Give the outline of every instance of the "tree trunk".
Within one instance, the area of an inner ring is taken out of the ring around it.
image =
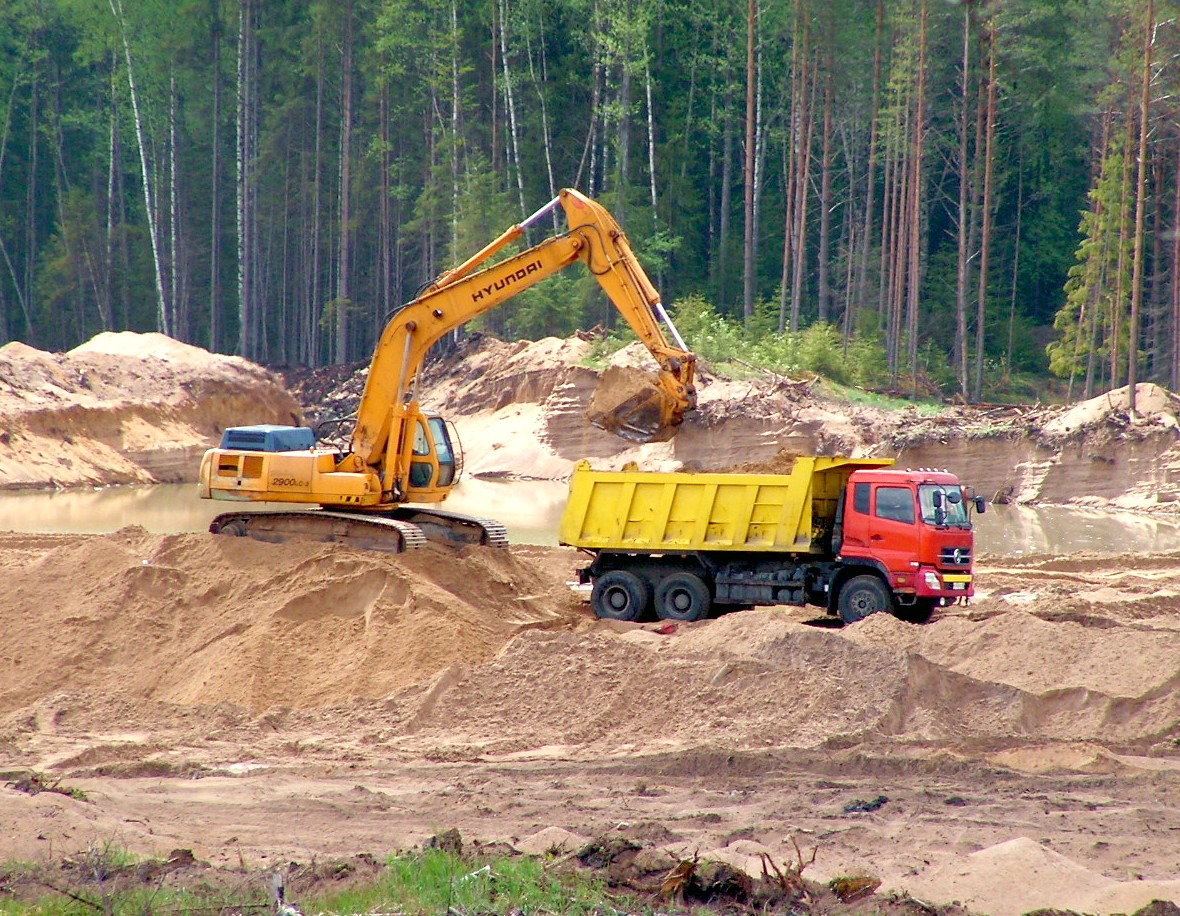
[[[812,115],[814,92],[816,83],[814,62],[810,58],[810,30],[806,21],[803,25],[803,44],[801,59],[803,66],[801,104],[799,116],[799,142],[797,150],[794,229],[793,234],[793,269],[791,299],[791,318],[790,329],[793,333],[801,328],[803,281],[807,260],[806,237],[810,181],[811,152],[814,120]],[[803,2],[805,13],[808,6]]]
[[[725,313],[727,301],[729,228],[732,191],[733,153],[733,122],[728,96],[723,101],[722,169],[719,208],[718,249],[717,257],[718,304]]]
[[[188,311],[184,299],[184,282],[181,252],[183,242],[181,233],[179,165],[178,148],[179,144],[177,109],[178,105],[175,66],[170,67],[169,93],[169,140],[168,145],[169,167],[169,245],[168,258],[170,289],[168,303],[171,313],[168,320],[173,336],[180,340],[189,340]]]
[[[318,367],[321,363],[321,349],[320,318],[323,302],[322,289],[323,233],[323,168],[322,164],[324,128],[325,51],[322,35],[317,42],[317,65],[312,190],[312,213],[310,283],[308,301],[309,365]]]
[[[784,191],[785,200],[782,267],[781,271],[778,333],[783,333],[788,326],[788,309],[791,304],[791,279],[793,275],[793,260],[795,256],[795,198],[798,186],[795,177],[799,139],[798,117],[802,109],[801,100],[802,87],[801,70],[802,25],[799,13],[799,0],[796,0],[792,40],[791,85],[789,108],[786,113],[787,125],[784,137],[784,152],[786,181]],[[794,315],[794,310],[791,306],[789,314]]]
[[[1127,126],[1122,163],[1122,184],[1119,203],[1118,220],[1119,231],[1115,289],[1115,295],[1110,308],[1110,358],[1107,382],[1108,388],[1115,388],[1121,376],[1121,328],[1125,309],[1124,304],[1127,291],[1125,274],[1126,270],[1127,245],[1131,233],[1128,210],[1132,191],[1131,180],[1133,152],[1130,143],[1130,127]]]
[[[645,47],[644,62],[645,92],[646,101],[648,153],[648,164],[650,195],[653,223],[658,223],[658,204],[655,147],[656,143],[655,138],[656,132],[649,55]]]
[[[211,0],[211,57],[212,99],[210,207],[210,287],[209,310],[209,348],[217,353],[222,348],[220,252],[221,242],[221,146],[220,127],[222,98],[221,54],[222,24],[220,10],[220,0]]]
[[[975,401],[981,400],[985,357],[985,339],[991,239],[992,205],[992,188],[994,171],[997,97],[996,64],[996,29],[994,19],[988,24],[988,78],[984,159],[984,172],[981,239],[976,328],[975,375],[972,394]]]
[[[953,352],[953,361],[960,392],[964,397],[968,396],[968,343],[967,339],[968,275],[969,252],[968,245],[968,224],[970,176],[971,171],[968,120],[970,89],[970,39],[971,9],[965,6],[963,16],[963,37],[961,67],[962,110],[960,114],[959,137],[959,180],[956,303],[956,328]]]
[[[851,300],[858,311],[866,305],[868,264],[872,247],[872,234],[877,160],[879,155],[880,123],[880,101],[882,81],[882,52],[885,6],[884,0],[878,0],[874,49],[874,69],[870,123],[870,135],[868,159],[866,166],[866,180],[864,218],[856,284],[856,296]],[[847,322],[852,329],[857,324],[854,317]]]
[[[1136,184],[1136,215],[1135,219],[1131,310],[1129,334],[1128,359],[1129,412],[1132,419],[1136,417],[1136,394],[1140,311],[1142,299],[1143,273],[1143,253],[1146,201],[1145,197],[1147,144],[1149,124],[1152,48],[1155,28],[1154,9],[1154,0],[1148,0],[1146,16],[1141,90],[1139,110],[1140,122]]]
[[[823,118],[821,145],[820,233],[817,270],[818,320],[825,323],[830,321],[832,294],[830,276],[830,259],[833,200],[832,185],[832,127],[834,99],[834,60],[832,52],[833,35],[828,34],[825,52]]]
[[[1024,193],[1023,146],[1017,150],[1017,161],[1018,181],[1016,215],[1013,248],[1013,258],[1006,356],[1006,371],[1011,375],[1014,356],[1014,333],[1019,273],[1020,251]]]
[[[755,267],[754,208],[756,144],[757,126],[755,122],[756,62],[756,41],[758,26],[757,13],[757,0],[748,0],[747,15],[746,82],[746,115],[744,181],[744,224],[743,315],[747,324],[752,320],[754,313]]]
[[[557,187],[553,162],[553,147],[552,133],[548,117],[547,99],[545,89],[549,82],[549,76],[545,51],[546,45],[544,33],[544,10],[538,6],[538,25],[541,35],[539,46],[539,65],[535,65],[531,42],[528,48],[528,56],[529,72],[539,100],[542,128],[542,141],[548,182],[549,200],[557,196]],[[559,228],[559,216],[555,210],[552,217],[555,231]],[[654,192],[654,168],[653,170],[653,194]]]
[[[515,174],[519,207],[522,219],[527,216],[519,135],[517,124],[515,99],[513,81],[509,65],[509,59],[507,46],[508,16],[507,0],[499,0],[500,14],[500,55],[503,72],[503,82],[505,97],[505,106],[509,121],[509,129],[511,168]]]
[[[169,310],[165,292],[157,213],[153,190],[153,173],[149,165],[147,142],[135,79],[132,58],[126,24],[120,0],[108,0],[119,29],[125,56],[129,88],[141,167],[143,192],[149,236],[152,251],[157,299],[157,328],[164,334],[172,334]]]
[[[1176,161],[1176,170],[1174,175],[1175,187],[1173,210],[1171,265],[1171,366],[1169,387],[1174,391],[1180,389],[1180,154]]]
[[[341,62],[340,179],[339,198],[340,227],[339,248],[339,262],[337,270],[335,363],[343,365],[349,361],[350,351],[349,343],[351,303],[351,256],[352,224],[351,201],[351,160],[353,85],[353,0],[346,0],[344,11],[344,25]]]

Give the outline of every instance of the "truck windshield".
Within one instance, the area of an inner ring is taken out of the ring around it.
[[[930,524],[942,524],[947,526],[968,528],[970,524],[965,501],[958,486],[924,484],[919,486],[919,498],[923,522]],[[941,513],[937,511],[940,505]]]

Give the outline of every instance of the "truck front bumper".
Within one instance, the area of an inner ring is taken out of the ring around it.
[[[913,573],[898,574],[894,576],[894,590],[900,594],[911,594],[918,598],[942,598],[950,601],[970,597],[974,594],[973,577],[971,573],[941,573],[930,567],[924,567]]]

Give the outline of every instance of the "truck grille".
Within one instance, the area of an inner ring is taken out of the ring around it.
[[[945,567],[965,568],[970,567],[972,562],[971,551],[970,547],[942,547],[939,552],[939,560],[940,566]]]

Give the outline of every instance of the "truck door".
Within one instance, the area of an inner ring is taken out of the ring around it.
[[[893,573],[914,573],[917,567],[911,563],[918,559],[919,537],[918,519],[914,490],[909,487],[874,482],[872,486],[872,510],[869,520],[867,546],[871,554],[881,561]]]

